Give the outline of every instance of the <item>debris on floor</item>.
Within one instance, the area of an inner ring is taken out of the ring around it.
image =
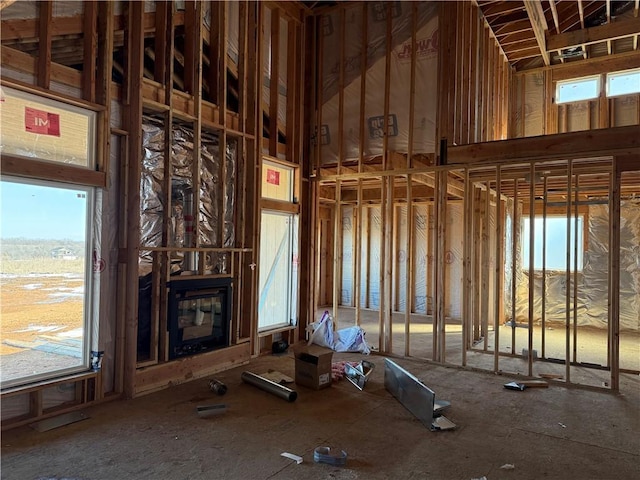
[[[267,370],[269,371],[259,374],[262,377],[272,381],[276,383],[281,384],[293,383],[294,379],[278,371],[271,369]]]
[[[227,390],[227,386],[222,382],[216,379],[212,379],[209,383],[209,386],[210,390],[218,395],[222,396],[222,395],[226,394]]]
[[[523,380],[518,382],[514,381],[504,384],[504,388],[512,390],[517,390],[522,391],[528,388],[548,388],[548,383],[542,380]]]
[[[371,350],[365,339],[365,331],[359,326],[348,327],[335,331],[333,324],[333,317],[326,310],[319,320],[308,325],[306,328],[309,333],[309,345],[314,344],[329,348],[337,352],[359,352],[368,355]]]
[[[337,455],[331,455],[331,451],[330,447],[324,447],[320,446],[322,447],[317,447],[314,451],[314,461],[317,463],[326,463],[335,466],[345,466],[347,459],[347,453],[342,449],[341,454]]]
[[[207,418],[227,412],[227,404],[216,404],[214,405],[205,405],[197,406],[196,411],[199,417],[203,418]]]
[[[289,346],[288,342],[285,340],[277,340],[279,341],[274,341],[272,344],[272,354],[277,355],[281,354],[286,353]]]
[[[559,423],[557,424],[563,428],[567,428],[565,424],[559,422]]]
[[[281,456],[288,458],[295,461],[297,463],[295,464],[300,464],[303,462],[303,458],[300,456],[288,452],[285,452],[281,453]]]
[[[515,382],[509,382],[505,384],[504,383],[504,388],[512,390],[516,390],[523,391],[525,388],[525,386],[519,383]]]
[[[472,478],[471,480],[488,480],[486,476],[481,476],[483,477]]]
[[[515,469],[515,465],[513,464],[505,464],[501,466],[500,469],[505,470],[513,470]]]
[[[562,379],[563,377],[564,376],[560,374],[546,373],[541,373],[540,372],[539,377],[547,379]]]
[[[30,427],[40,432],[44,432],[90,418],[88,415],[83,412],[78,411],[74,412],[71,412],[42,420],[31,424]]]
[[[262,377],[251,372],[246,371],[241,374],[242,381],[290,402],[297,400],[297,392],[270,380]]]
[[[375,367],[373,363],[364,360],[354,365],[347,363],[345,366],[345,375],[348,381],[355,385],[359,390],[363,390],[371,373]]]
[[[359,363],[357,362],[340,361],[340,362],[332,362],[331,375],[333,381],[338,381],[345,377],[345,369],[347,364],[354,367]]]

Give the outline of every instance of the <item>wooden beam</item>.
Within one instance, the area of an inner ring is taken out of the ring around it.
[[[448,164],[463,164],[477,162],[501,162],[514,160],[585,158],[613,155],[636,154],[640,153],[640,138],[637,134],[638,130],[638,125],[631,125],[622,127],[530,137],[458,146],[451,146],[448,150]]]
[[[548,30],[548,27],[541,2],[536,0],[524,0],[524,4],[532,26],[535,37],[545,64],[546,65],[550,64],[549,54],[546,48],[545,41],[545,35]]]
[[[15,0],[0,0],[0,11],[4,10],[7,7],[11,5],[17,1]]]
[[[628,37],[636,35],[640,32],[640,17],[631,17],[631,18],[597,26],[554,35],[547,35],[546,44],[547,51],[572,48],[582,45],[587,45],[609,40],[614,40]]]

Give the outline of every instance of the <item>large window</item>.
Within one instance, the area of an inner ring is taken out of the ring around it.
[[[2,342],[0,346],[2,388],[88,369],[89,365],[91,269],[91,237],[89,228],[93,201],[93,188],[72,186],[55,182],[27,181],[15,178],[3,178],[0,184],[0,239],[2,262],[0,268],[1,294],[0,309]]]
[[[3,168],[0,183],[0,297],[1,335],[0,352],[1,368],[0,381],[2,389],[89,370],[92,327],[98,323],[92,321],[92,247],[95,187],[103,184],[104,178],[96,169],[96,131],[99,114],[69,99],[64,100],[47,95],[42,96],[3,84],[0,88],[0,113],[3,119],[0,134],[0,151]]]
[[[562,216],[547,216],[546,221],[546,240],[543,236],[544,220],[543,216],[536,216],[534,220],[534,270],[543,270],[543,244],[544,242],[546,255],[544,267],[547,271],[559,271],[574,270],[577,249],[577,270],[581,272],[583,263],[583,237],[584,217],[580,214],[577,219],[577,229],[576,225],[576,218],[572,216],[570,220],[571,227],[567,229],[567,218]],[[524,270],[530,270],[530,217],[522,217],[521,244],[522,264]],[[571,236],[569,240],[570,256],[570,265],[567,269],[567,237],[569,231]]]

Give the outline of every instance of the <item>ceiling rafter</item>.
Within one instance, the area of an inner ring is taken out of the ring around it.
[[[545,42],[546,42],[545,37],[548,27],[541,2],[534,0],[524,0],[525,8],[533,29],[533,31],[545,65],[550,65],[550,59]]]

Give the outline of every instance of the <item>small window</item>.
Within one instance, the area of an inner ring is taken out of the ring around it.
[[[582,78],[560,81],[557,82],[556,97],[556,104],[583,101],[598,98],[600,90],[600,75],[595,76],[585,77]]]
[[[576,216],[570,216],[570,229],[567,228],[567,218],[563,216],[548,216],[546,220],[546,241],[544,242],[546,247],[545,270],[550,271],[567,271],[567,232],[570,231],[570,262],[569,270],[573,271],[575,259],[574,242],[577,242],[577,270],[581,272],[583,263],[583,238],[584,216],[578,214],[576,230]],[[542,249],[543,243],[543,216],[536,216],[534,220],[534,270],[540,271],[543,267]],[[530,220],[528,216],[523,216],[521,226],[521,244],[522,264],[525,271],[529,271],[530,233]]]
[[[640,69],[632,69],[634,70],[629,70],[611,73],[607,74],[607,96],[609,97],[640,93]]]

